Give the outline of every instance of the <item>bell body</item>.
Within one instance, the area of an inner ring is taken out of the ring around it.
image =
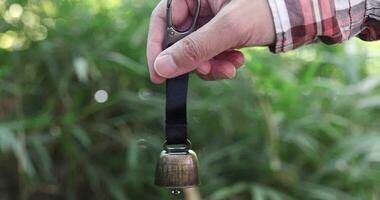
[[[162,151],[156,168],[155,183],[158,187],[159,186],[170,188],[182,188],[193,187],[199,185],[198,164],[198,160],[196,155],[194,151],[190,150],[176,152],[176,151],[165,150]]]

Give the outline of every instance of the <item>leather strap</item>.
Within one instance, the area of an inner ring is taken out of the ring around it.
[[[166,145],[187,144],[187,97],[188,83],[189,75],[185,74],[176,78],[167,80],[166,85],[166,124],[165,128],[166,136]]]

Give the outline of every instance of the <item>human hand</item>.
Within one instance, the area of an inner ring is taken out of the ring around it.
[[[234,49],[245,47],[271,45],[275,39],[275,32],[271,12],[267,0],[201,0],[201,10],[198,22],[199,29],[170,47],[164,50],[162,46],[165,35],[166,25],[166,0],[162,0],[152,13],[147,46],[147,56],[151,80],[156,84],[160,84],[166,80],[195,70],[200,77],[206,80],[214,80],[229,79],[235,76],[237,68],[244,64],[244,55],[239,51]],[[188,27],[192,20],[196,4],[196,0],[174,0],[172,5],[173,13],[173,24],[179,29]]]

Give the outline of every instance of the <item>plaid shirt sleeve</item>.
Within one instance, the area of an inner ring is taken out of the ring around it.
[[[303,45],[321,41],[327,44],[336,44],[347,40],[352,37],[357,36],[364,40],[371,41],[380,39],[380,0],[268,0],[271,9],[275,27],[276,35],[276,43],[270,47],[271,51],[276,53],[289,51]]]

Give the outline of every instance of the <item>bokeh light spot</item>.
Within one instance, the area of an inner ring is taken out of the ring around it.
[[[48,31],[46,27],[42,25],[37,25],[39,26],[36,26],[28,30],[29,31],[28,34],[29,38],[34,41],[40,41],[46,39],[47,35],[47,31]]]
[[[147,143],[146,139],[142,138],[140,139],[138,139],[137,142],[138,146],[142,149],[147,149],[148,147],[148,141]]]
[[[0,14],[3,14],[5,12],[6,8],[5,2],[2,0],[0,0]]]
[[[23,14],[21,19],[25,26],[32,27],[33,27],[39,24],[40,22],[40,17],[36,15],[32,12],[28,11],[25,11]]]
[[[20,18],[23,12],[23,7],[19,4],[15,3],[17,4],[12,4],[9,8],[9,13],[11,17],[16,18]]]
[[[74,59],[74,66],[75,72],[78,78],[81,82],[86,82],[88,81],[89,65],[86,59],[82,57],[79,57]]]
[[[108,99],[108,93],[104,90],[99,90],[95,93],[94,97],[96,102],[101,103],[105,103]]]
[[[17,33],[13,31],[8,31],[5,33],[0,35],[0,48],[7,49],[11,48],[12,47],[15,40],[17,36]]]
[[[48,0],[46,0],[42,2],[42,7],[45,12],[48,16],[55,16],[57,12],[57,10],[56,6],[53,4],[54,3]]]

